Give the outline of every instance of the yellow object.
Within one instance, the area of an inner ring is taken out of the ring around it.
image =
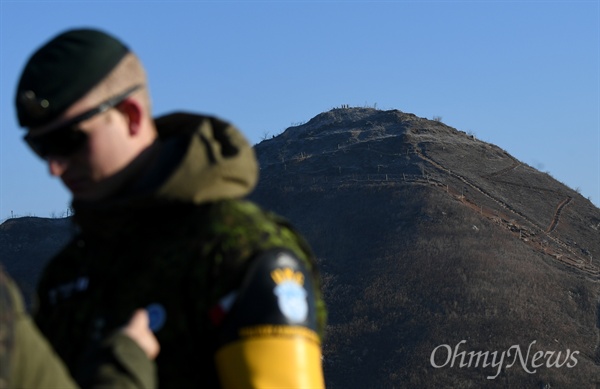
[[[321,349],[317,334],[305,327],[293,326],[277,326],[269,325],[249,328],[241,333],[246,334],[254,334],[259,336],[246,336],[221,348],[216,354],[216,362],[221,384],[224,389],[266,388],[287,388],[321,389],[325,387],[321,361]]]

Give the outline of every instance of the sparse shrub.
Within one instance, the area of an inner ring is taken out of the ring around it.
[[[298,162],[303,161],[311,157],[313,155],[308,154],[304,152],[301,152],[293,158]]]
[[[261,137],[261,141],[264,141],[268,139],[270,134],[268,131],[264,131]]]

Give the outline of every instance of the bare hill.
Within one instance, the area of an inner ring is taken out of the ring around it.
[[[311,241],[324,271],[325,291],[330,310],[330,323],[325,360],[327,380],[331,388],[454,387],[595,387],[600,384],[600,298],[598,260],[600,253],[600,210],[573,190],[516,159],[503,150],[436,121],[431,121],[401,112],[359,108],[333,109],[256,146],[261,166],[261,181],[252,198],[263,205],[287,216]],[[576,358],[575,367],[566,366],[568,357]],[[543,358],[532,361],[535,353],[542,352]],[[498,358],[492,366],[493,351]],[[499,363],[503,351],[506,359]]]

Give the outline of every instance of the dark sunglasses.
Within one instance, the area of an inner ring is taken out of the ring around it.
[[[50,156],[63,157],[69,156],[81,149],[86,143],[88,138],[87,134],[77,127],[80,123],[117,106],[137,90],[143,86],[141,84],[132,87],[117,95],[105,101],[98,106],[87,111],[69,120],[59,127],[46,133],[35,135],[29,133],[23,138],[33,151],[42,158],[46,158]]]

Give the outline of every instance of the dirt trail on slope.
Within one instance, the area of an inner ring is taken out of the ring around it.
[[[570,203],[572,199],[573,198],[569,196],[558,205],[553,218],[552,222],[548,228],[547,227],[546,233],[550,233],[554,231],[556,228],[558,224],[560,219],[560,215],[564,207]]]
[[[552,223],[548,228],[544,228],[507,203],[497,198],[487,191],[465,177],[452,171],[440,163],[425,154],[415,146],[415,151],[420,158],[442,171],[458,179],[470,187],[476,190],[505,209],[526,221],[531,226],[525,227],[508,217],[481,205],[470,199],[466,199],[462,192],[450,188],[446,184],[446,192],[451,194],[463,203],[479,213],[503,225],[514,233],[519,235],[519,239],[532,246],[535,250],[551,256],[565,265],[576,268],[595,277],[600,276],[600,269],[592,263],[591,259],[583,258],[566,243],[556,237],[550,236],[550,232],[554,231],[560,220],[561,212],[573,199],[569,196],[558,205]],[[511,169],[502,169],[506,172]]]

